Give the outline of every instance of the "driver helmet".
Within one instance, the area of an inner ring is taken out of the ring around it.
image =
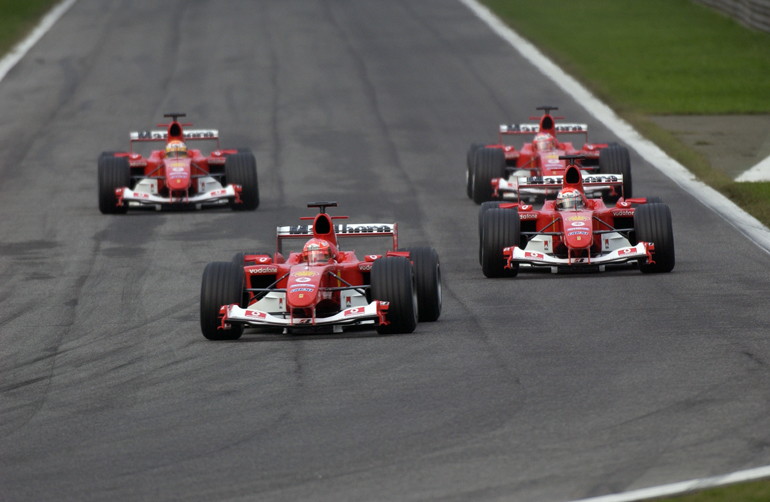
[[[308,241],[305,245],[303,251],[303,260],[309,265],[313,265],[321,263],[327,263],[331,257],[331,248],[330,243],[322,239],[317,239],[315,238]]]
[[[170,158],[187,157],[187,147],[185,143],[179,140],[173,140],[167,143],[166,150],[166,157]]]
[[[556,206],[558,210],[577,209],[582,209],[584,206],[584,202],[581,193],[576,189],[563,189],[557,196]]]
[[[533,142],[536,150],[541,151],[548,151],[554,149],[554,137],[547,133],[538,133],[535,137]]]

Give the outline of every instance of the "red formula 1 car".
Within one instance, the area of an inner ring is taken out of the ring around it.
[[[159,124],[158,127],[167,127],[167,131],[130,132],[130,152],[103,152],[98,158],[99,207],[103,214],[126,213],[129,208],[143,206],[158,209],[166,207],[184,207],[195,208],[228,205],[234,210],[255,210],[259,204],[259,198],[256,159],[248,149],[220,150],[218,130],[183,130],[188,124],[180,124],[177,119],[187,115],[179,113],[163,115],[172,119],[171,124]],[[165,144],[165,150],[155,150],[146,158],[134,151],[134,143],[161,142]],[[188,149],[186,141],[216,141],[216,149],[207,156],[203,155],[199,149]]]
[[[285,332],[341,332],[345,326],[373,325],[380,334],[411,333],[419,321],[431,322],[438,319],[442,307],[441,277],[438,255],[432,247],[412,247],[397,251],[397,224],[333,224],[333,220],[346,219],[346,216],[328,216],[325,208],[337,206],[336,202],[314,202],[307,206],[321,208],[318,215],[301,219],[313,220],[312,225],[286,226],[277,228],[277,251],[274,255],[253,253],[237,253],[231,262],[213,262],[206,267],[203,274],[200,305],[201,326],[204,337],[213,340],[234,340],[240,337],[245,327],[282,327]],[[381,255],[368,255],[360,261],[354,251],[342,251],[341,241],[351,237],[391,237],[393,250]],[[284,259],[281,246],[286,239],[302,239],[306,241],[301,252],[292,252]]]
[[[538,124],[524,124],[500,125],[498,143],[486,145],[475,143],[469,147],[467,155],[466,187],[468,197],[478,204],[494,200],[517,199],[517,177],[549,176],[563,175],[567,165],[560,157],[566,155],[581,155],[583,159],[579,166],[584,173],[620,174],[623,178],[623,194],[614,188],[600,187],[591,188],[613,202],[623,195],[627,197],[632,197],[632,186],[630,156],[626,147],[613,143],[588,143],[586,124],[566,123],[555,124],[555,120],[563,117],[553,117],[550,112],[559,108],[551,106],[541,106],[536,109],[545,111]],[[532,143],[525,143],[520,150],[503,143],[503,137],[513,135],[534,135]],[[585,134],[585,143],[578,151],[571,143],[558,141],[556,136],[565,134]],[[556,194],[544,189],[528,192],[533,199]],[[529,117],[534,121],[538,117]]]
[[[669,272],[674,268],[675,258],[671,211],[659,198],[622,198],[613,206],[607,208],[601,198],[587,199],[584,192],[594,186],[604,185],[619,186],[623,182],[618,176],[598,174],[583,177],[579,168],[574,162],[581,160],[581,156],[563,156],[562,159],[572,161],[563,176],[518,178],[519,190],[550,188],[559,190],[556,200],[546,200],[539,211],[522,202],[498,203],[498,207],[482,206],[480,210],[480,259],[484,275],[488,277],[517,276],[520,264],[551,268],[551,272],[570,271],[604,271],[608,264],[620,264],[635,261],[642,272]]]

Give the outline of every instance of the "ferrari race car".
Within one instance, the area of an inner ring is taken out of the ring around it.
[[[486,277],[512,277],[517,275],[520,263],[537,267],[549,267],[553,273],[568,271],[604,271],[607,265],[636,261],[641,272],[670,272],[675,266],[674,241],[670,209],[658,198],[622,198],[609,208],[601,198],[589,199],[584,194],[593,187],[608,185],[617,187],[623,184],[622,176],[602,174],[583,176],[575,161],[582,160],[580,156],[562,156],[561,159],[571,161],[563,175],[544,177],[522,177],[517,180],[519,191],[547,188],[559,190],[556,200],[546,200],[541,209],[535,210],[532,205],[516,202],[505,203],[487,202],[481,206],[479,215],[480,257],[483,272]]]
[[[270,327],[283,328],[283,332],[342,332],[345,327],[372,325],[381,334],[411,333],[419,322],[435,322],[440,316],[442,304],[441,278],[438,254],[431,247],[414,247],[398,250],[397,224],[376,223],[360,224],[334,224],[333,220],[347,219],[347,216],[329,216],[325,208],[337,206],[336,202],[314,202],[307,206],[321,208],[318,215],[301,219],[313,220],[312,225],[277,227],[277,249],[275,254],[257,253],[237,253],[231,262],[214,262],[207,265],[203,273],[200,304],[200,319],[203,336],[211,340],[234,340],[241,336],[245,327]],[[354,251],[342,251],[341,242],[350,237],[385,237],[392,240],[393,250],[386,251],[384,255],[368,255],[360,261]],[[283,258],[283,240],[300,239],[306,241],[301,252],[291,252]]]
[[[632,197],[632,183],[629,149],[615,143],[588,143],[587,124],[567,123],[555,124],[556,120],[564,117],[553,117],[550,112],[559,108],[551,106],[541,106],[536,109],[545,111],[538,124],[524,124],[500,125],[498,144],[487,144],[473,143],[469,148],[467,154],[466,188],[468,197],[478,204],[493,200],[517,199],[517,178],[524,176],[529,177],[563,175],[567,165],[560,157],[566,155],[579,155],[583,157],[578,166],[585,173],[620,174],[623,178],[622,192],[614,188],[591,188],[613,203],[621,197]],[[524,143],[520,150],[503,143],[503,137],[513,135],[534,135],[532,143]],[[578,151],[571,143],[557,141],[557,134],[585,134],[585,143]],[[542,188],[528,192],[531,200],[541,200],[556,195],[554,191]]]
[[[191,124],[180,124],[177,119],[187,115],[179,113],[164,114],[171,119],[171,123],[157,125],[168,129],[157,131],[130,132],[130,152],[103,152],[98,159],[99,207],[103,214],[126,213],[129,207],[148,207],[157,209],[174,207],[185,208],[197,208],[228,205],[234,210],[255,210],[259,204],[259,198],[256,159],[249,149],[220,150],[218,130],[208,129],[182,130]],[[159,142],[165,143],[165,150],[153,150],[147,158],[134,151],[134,143]],[[216,149],[207,156],[203,155],[199,149],[187,149],[186,141],[216,141]]]

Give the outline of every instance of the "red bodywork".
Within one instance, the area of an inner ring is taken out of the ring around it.
[[[559,160],[559,156],[570,155],[581,155],[586,158],[580,165],[581,169],[589,169],[598,164],[599,155],[601,150],[608,147],[608,143],[587,143],[587,127],[582,124],[573,124],[557,125],[554,120],[564,117],[552,117],[548,111],[540,118],[538,125],[517,124],[500,126],[498,143],[485,145],[486,148],[494,148],[503,150],[507,167],[530,171],[530,176],[562,175],[567,166],[566,161]],[[535,135],[542,132],[550,134],[554,138],[555,146],[554,150],[543,152],[538,151],[533,147],[533,143],[525,143],[519,151],[513,145],[507,145],[503,143],[504,136],[517,135]],[[581,149],[574,148],[571,142],[560,142],[557,137],[564,134],[584,134],[586,140]],[[529,119],[538,120],[536,116]]]
[[[523,238],[530,238],[535,235],[550,236],[551,240],[545,252],[559,258],[569,259],[569,265],[580,264],[591,264],[592,258],[606,254],[610,244],[603,236],[611,233],[632,231],[634,227],[634,217],[635,205],[648,203],[646,198],[620,199],[613,207],[607,207],[601,198],[590,199],[585,197],[584,180],[577,165],[570,165],[563,176],[554,179],[559,183],[540,178],[533,185],[523,184],[519,187],[524,190],[529,186],[563,189],[575,189],[580,192],[584,205],[582,209],[557,210],[555,200],[546,200],[538,211],[531,205],[520,203],[502,203],[498,206],[502,209],[518,208],[520,223],[520,230]],[[588,176],[585,185],[617,183],[604,181],[609,176]],[[527,257],[535,261],[543,254],[525,250]],[[504,255],[510,260],[513,253],[507,250]],[[527,243],[523,242],[521,248],[525,248]],[[653,250],[653,245],[649,244],[648,249]]]
[[[131,148],[129,152],[114,153],[115,157],[128,157],[132,180],[149,178],[157,181],[157,195],[171,198],[171,203],[187,203],[190,197],[206,192],[206,187],[198,184],[198,179],[210,176],[216,178],[223,175],[227,155],[238,153],[235,149],[220,150],[218,132],[214,130],[194,130],[186,132],[182,128],[193,125],[189,123],[183,124],[174,119],[170,124],[158,124],[158,127],[167,127],[167,131],[147,131],[131,133]],[[166,144],[172,141],[182,141],[186,143],[205,140],[217,142],[216,149],[208,155],[203,155],[200,149],[189,148],[187,157],[175,158],[166,158],[165,150],[153,150],[147,158],[133,151],[134,143],[153,142],[162,142]],[[123,203],[123,189],[117,189],[118,205]],[[236,188],[236,200],[240,202]]]
[[[317,319],[328,317],[344,311],[346,316],[356,314],[359,308],[363,313],[364,305],[350,305],[350,297],[342,293],[353,290],[365,295],[367,304],[372,300],[368,294],[369,278],[373,263],[384,255],[367,255],[363,261],[358,259],[354,251],[339,251],[338,238],[351,237],[375,237],[392,236],[393,250],[387,250],[384,256],[400,256],[409,258],[409,252],[397,252],[397,224],[349,225],[334,225],[332,220],[347,219],[347,216],[330,216],[323,212],[313,217],[301,218],[305,220],[313,220],[313,224],[278,228],[277,249],[275,255],[246,255],[244,259],[244,269],[249,297],[248,306],[253,305],[261,299],[266,291],[285,292],[285,314],[291,318],[292,326],[306,324],[315,325]],[[307,264],[301,252],[291,252],[286,259],[281,253],[282,241],[286,239],[310,239],[323,239],[330,244],[332,257],[327,263]],[[384,317],[388,307],[385,302],[378,302],[379,323],[388,324]],[[226,314],[228,306],[222,306],[221,314]]]

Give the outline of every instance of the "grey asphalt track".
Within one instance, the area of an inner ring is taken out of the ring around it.
[[[770,257],[632,152],[636,196],[659,195],[671,206],[678,264],[670,275],[643,275],[634,269],[594,275],[523,274],[512,280],[485,280],[477,261],[477,208],[464,194],[465,151],[470,141],[495,139],[496,124],[525,120],[539,104],[555,104],[569,121],[588,122],[593,140],[614,140],[613,135],[524,61],[460,4],[451,0],[119,1],[80,0],[0,84],[0,501],[173,500],[507,500],[562,501],[770,464],[770,342]],[[309,214],[306,201],[333,199],[356,221],[398,221],[402,245],[433,245],[440,254],[444,280],[444,311],[438,323],[422,324],[409,336],[378,337],[372,331],[330,336],[245,335],[238,343],[208,343],[199,332],[198,299],[202,270],[208,261],[227,260],[237,251],[273,249],[275,227]],[[151,128],[168,111],[184,111],[196,126],[219,128],[223,147],[250,147],[257,155],[262,202],[256,213],[213,211],[103,216],[97,209],[96,159],[100,151],[126,148],[129,130]]]

